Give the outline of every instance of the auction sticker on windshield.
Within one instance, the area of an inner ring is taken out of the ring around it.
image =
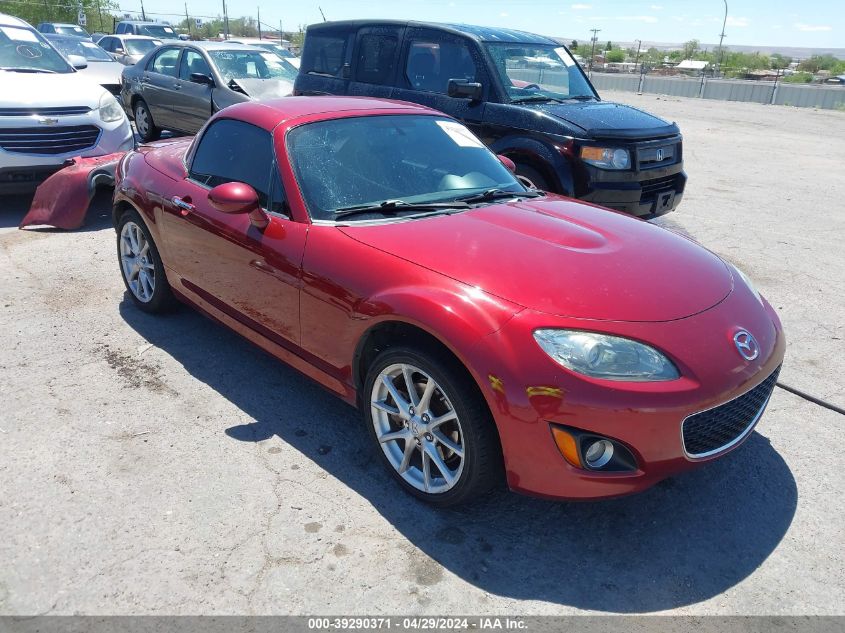
[[[10,40],[17,41],[24,41],[38,43],[39,41],[35,34],[25,29],[20,28],[0,27],[0,29]]]
[[[440,120],[436,122],[457,145],[463,147],[484,147],[482,143],[466,128],[457,122]]]

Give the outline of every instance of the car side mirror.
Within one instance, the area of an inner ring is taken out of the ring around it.
[[[75,69],[80,70],[88,68],[88,63],[85,57],[78,55],[72,55],[68,55],[68,60]]]
[[[503,155],[497,155],[497,157],[502,164],[512,173],[516,174],[516,166],[514,162],[509,158]]]
[[[473,101],[478,101],[482,99],[482,83],[470,82],[460,79],[450,79],[448,83],[447,93],[449,97],[462,98],[467,98]]]
[[[117,54],[122,54],[124,53],[124,49],[121,47],[118,47],[114,48],[113,52]]]
[[[208,194],[208,200],[212,207],[221,213],[232,214],[249,214],[250,222],[261,231],[269,225],[269,218],[264,210],[260,207],[257,193],[251,186],[238,182],[229,182],[214,187]]]
[[[214,86],[214,81],[212,77],[206,74],[202,73],[190,73],[190,81],[194,83],[207,85]]]

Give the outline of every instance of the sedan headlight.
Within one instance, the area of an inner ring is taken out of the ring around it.
[[[102,121],[108,123],[121,120],[125,116],[121,107],[116,100],[111,94],[106,93],[101,98],[99,104],[99,114]]]
[[[741,280],[757,299],[762,305],[762,297],[749,277],[741,270],[737,267],[732,265],[731,266],[733,270]]]
[[[581,158],[587,163],[605,169],[611,169],[618,170],[627,169],[631,166],[630,151],[619,148],[593,147],[585,147],[581,147]]]
[[[551,358],[564,367],[578,373],[591,377],[622,381],[664,381],[676,379],[680,376],[673,363],[664,354],[649,346],[627,338],[577,330],[553,329],[539,329],[534,332],[534,338],[539,345]]]

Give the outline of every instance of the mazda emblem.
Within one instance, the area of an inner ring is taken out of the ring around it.
[[[751,361],[757,358],[759,354],[759,346],[755,338],[747,330],[740,330],[734,335],[733,340],[736,347],[740,355],[747,361]]]

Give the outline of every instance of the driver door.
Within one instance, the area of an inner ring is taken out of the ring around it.
[[[200,139],[186,178],[176,183],[164,197],[163,234],[170,264],[179,281],[178,290],[201,305],[209,305],[280,345],[279,337],[296,345],[300,344],[299,297],[301,285],[301,267],[307,230],[306,225],[290,219],[286,212],[285,196],[275,159],[271,133],[242,121],[218,119],[207,128]],[[260,204],[270,216],[270,223],[263,231],[255,227],[246,214],[225,214],[213,208],[208,201],[208,192],[216,185],[232,181],[250,184],[259,195]]]

